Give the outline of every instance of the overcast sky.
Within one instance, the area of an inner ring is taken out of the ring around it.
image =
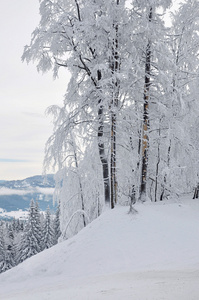
[[[52,132],[52,127],[51,118],[45,116],[45,111],[47,107],[53,104],[62,104],[64,92],[66,91],[68,75],[63,73],[59,80],[53,80],[51,73],[43,75],[37,73],[36,65],[29,65],[21,62],[21,56],[25,45],[29,44],[32,32],[38,24],[40,19],[39,12],[39,0],[20,0],[16,1],[10,0],[0,0],[1,5],[0,30],[0,38],[1,42],[0,53],[1,62],[0,73],[0,99],[1,103],[0,116],[0,180],[22,179],[34,175],[41,174],[45,143]]]

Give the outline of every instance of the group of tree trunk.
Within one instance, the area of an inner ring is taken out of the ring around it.
[[[39,207],[37,201],[36,203],[32,200],[30,205],[28,221],[21,221],[17,219],[13,219],[12,221],[1,221],[0,226],[0,273],[5,271],[17,265],[25,260],[30,257],[44,250],[49,248],[58,243],[58,238],[61,236],[60,225],[59,206],[58,206],[55,217],[53,219],[48,208],[45,215],[39,211]]]
[[[41,0],[40,5],[41,22],[33,33],[30,45],[25,47],[22,59],[28,61],[36,61],[38,70],[44,72],[52,70],[57,78],[59,68],[64,68],[70,71],[70,80],[62,107],[53,106],[48,109],[54,118],[54,132],[46,143],[45,169],[52,165],[57,168],[56,181],[56,196],[61,201],[62,227],[65,237],[71,236],[100,214],[106,202],[113,209],[117,202],[134,204],[138,200],[160,201],[169,197],[191,192],[198,186],[199,179],[198,168],[198,152],[199,148],[197,127],[199,120],[197,111],[199,107],[198,94],[199,38],[198,33],[199,5],[197,1],[184,1],[170,19],[171,25],[165,25],[165,13],[168,13],[173,4],[171,0],[142,0],[138,1],[112,0]]]

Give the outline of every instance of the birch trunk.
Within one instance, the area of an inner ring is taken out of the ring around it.
[[[147,174],[148,160],[149,140],[148,136],[149,126],[149,121],[148,110],[149,102],[150,82],[151,62],[151,43],[149,39],[146,50],[145,72],[145,76],[144,97],[144,102],[143,117],[143,121],[142,148],[142,163],[141,178],[140,199],[144,201],[146,200],[146,194]],[[151,6],[148,19],[150,23],[152,19],[152,8]]]
[[[112,210],[114,208],[116,203],[117,203],[117,185],[116,164],[116,155],[117,151],[116,146],[117,134],[116,136],[117,120],[118,99],[119,97],[119,82],[117,78],[117,73],[119,70],[119,64],[118,43],[118,26],[117,21],[113,25],[115,37],[113,41],[112,54],[112,58],[111,69],[113,77],[113,90],[111,110],[111,160],[110,164],[111,164],[110,168],[111,176],[111,206]],[[119,0],[117,0],[115,5],[119,5]]]
[[[98,102],[99,107],[98,110],[98,145],[99,155],[102,166],[103,175],[104,191],[104,195],[105,203],[109,204],[110,206],[110,190],[109,173],[109,169],[108,160],[105,153],[105,147],[103,139],[104,133],[104,111],[102,103],[102,102],[101,98]],[[98,82],[100,81],[102,76],[100,71],[98,69]]]

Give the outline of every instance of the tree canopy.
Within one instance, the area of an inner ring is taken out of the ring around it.
[[[55,78],[60,68],[67,68],[70,72],[71,76],[62,107],[53,106],[48,109],[54,118],[54,132],[46,143],[45,169],[51,165],[58,167],[56,192],[57,198],[61,201],[62,229],[67,228],[68,236],[76,232],[101,213],[105,202],[113,209],[117,203],[133,203],[139,200],[161,201],[175,195],[191,192],[198,186],[198,132],[195,127],[198,122],[198,83],[198,15],[199,6],[197,1],[184,1],[171,17],[173,24],[169,27],[165,25],[165,14],[172,7],[172,0],[147,1],[101,0],[69,0],[40,0],[41,21],[33,33],[30,45],[25,47],[22,59],[36,62],[38,71],[46,72],[52,70]]]

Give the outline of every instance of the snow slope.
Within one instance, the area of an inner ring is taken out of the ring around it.
[[[199,300],[199,200],[182,199],[177,201],[157,203],[136,204],[137,215],[128,214],[128,207],[117,207],[113,210],[104,212],[100,217],[89,225],[76,236],[45,251],[27,260],[20,265],[0,275],[0,299],[5,300],[9,299],[30,300],[96,300],[100,299],[127,300],[159,300],[163,299],[170,300]]]

